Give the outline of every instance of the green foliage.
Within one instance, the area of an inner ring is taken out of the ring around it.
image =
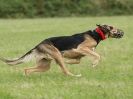
[[[133,14],[133,10],[132,12],[133,6],[133,0],[0,0],[0,16],[1,18],[8,17],[30,17],[28,18],[37,17],[55,17],[60,16],[58,17],[67,16],[93,16],[110,15],[126,15]]]

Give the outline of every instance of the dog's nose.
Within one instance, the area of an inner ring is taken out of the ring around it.
[[[122,30],[120,35],[123,36],[124,36],[124,32]]]
[[[124,31],[122,31],[122,36],[124,36]]]
[[[121,36],[123,34],[118,33],[118,36]]]
[[[123,37],[124,35],[124,31],[119,29],[119,31],[118,36]]]

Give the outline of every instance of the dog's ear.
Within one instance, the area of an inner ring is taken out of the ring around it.
[[[101,25],[100,24],[96,24],[96,26],[101,27]]]

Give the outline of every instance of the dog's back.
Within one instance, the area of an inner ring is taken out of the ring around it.
[[[65,36],[55,37],[49,38],[43,41],[42,43],[46,43],[46,42],[50,43],[60,51],[68,50],[73,48],[77,48],[77,47],[80,43],[84,41],[85,37],[84,39],[84,34],[86,33],[78,33],[80,34],[75,34],[71,36]]]

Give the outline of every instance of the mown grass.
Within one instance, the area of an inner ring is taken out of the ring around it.
[[[9,58],[16,57],[20,56],[32,48],[41,41],[47,37],[63,35],[69,35],[80,32],[95,28],[95,24],[104,23],[111,24],[124,30],[125,32],[124,38],[120,39],[109,39],[103,42],[98,46],[96,50],[102,57],[100,64],[95,68],[91,68],[91,63],[89,58],[84,58],[80,64],[76,65],[66,65],[72,72],[76,74],[81,73],[82,77],[79,78],[64,76],[61,72],[60,68],[54,63],[52,63],[51,70],[45,73],[36,73],[31,75],[27,78],[23,73],[23,68],[29,67],[34,65],[34,62],[27,63],[11,67],[1,62],[0,63],[0,99],[133,99],[133,45],[133,16],[123,16],[119,17],[117,16],[115,17],[96,17],[74,18],[63,18],[31,19],[0,19],[0,56],[9,57]]]

